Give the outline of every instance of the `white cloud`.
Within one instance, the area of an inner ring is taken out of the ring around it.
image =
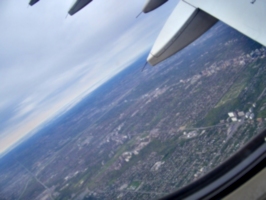
[[[142,15],[137,19],[135,18],[144,4],[143,0],[129,1],[120,0],[112,1],[104,1],[96,0],[75,16],[65,19],[65,15],[73,0],[42,0],[32,7],[27,8],[26,1],[10,0],[0,4],[0,46],[4,48],[0,52],[1,65],[0,70],[0,112],[5,114],[0,117],[0,154],[13,144],[25,136],[32,130],[48,119],[54,116],[64,108],[77,102],[89,92],[126,67],[130,63],[150,48],[164,22],[178,0],[169,2],[155,12],[148,15]]]

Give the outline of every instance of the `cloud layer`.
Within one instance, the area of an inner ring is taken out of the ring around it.
[[[42,0],[32,7],[27,7],[28,1],[9,0],[0,2],[0,49],[0,81],[0,154],[25,136],[32,130],[48,119],[54,116],[64,107],[91,91],[123,69],[131,62],[150,48],[168,16],[179,0],[173,0],[148,15],[142,15],[137,19],[135,18],[145,4],[144,0],[129,1],[119,0],[96,0],[72,17],[65,18],[67,12],[73,1],[69,0]]]

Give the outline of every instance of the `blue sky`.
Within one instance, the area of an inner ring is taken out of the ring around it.
[[[135,18],[141,10],[146,0],[125,1],[121,0],[95,0],[85,8],[75,15],[65,18],[68,10],[74,1],[70,0],[40,0],[34,7],[28,7],[28,0],[9,0],[0,2],[0,59],[1,63],[0,70],[0,155],[44,122],[59,114],[66,105],[72,105],[82,99],[84,96],[133,62],[151,47],[166,20],[179,0],[170,0],[163,6],[149,14],[142,14],[139,18]]]

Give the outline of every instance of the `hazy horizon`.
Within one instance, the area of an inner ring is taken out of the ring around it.
[[[27,1],[19,1],[11,0],[0,3],[1,9],[0,19],[1,25],[0,44],[6,50],[0,54],[2,63],[0,70],[2,85],[0,89],[0,110],[2,114],[0,118],[0,139],[0,154],[19,141],[38,126],[51,118],[63,108],[87,92],[94,89],[126,67],[133,61],[150,48],[154,42],[165,21],[168,17],[178,0],[168,2],[163,6],[147,15],[143,14],[136,19],[137,15],[145,3],[141,0],[130,2],[119,0],[114,2],[104,1],[94,1],[74,16],[65,18],[67,11],[72,4],[72,0],[64,1],[40,1],[30,8]]]

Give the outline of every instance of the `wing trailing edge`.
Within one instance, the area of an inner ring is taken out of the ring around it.
[[[161,31],[151,51],[147,60],[153,66],[164,60],[182,49],[188,45],[204,33],[217,22],[217,19],[203,11],[183,1],[180,1],[168,19],[165,25]]]
[[[235,29],[247,36],[256,41],[266,47],[266,26],[265,22],[266,6],[266,0],[245,0],[247,1],[239,0],[215,0],[217,1],[209,0],[200,1],[198,0],[183,0],[188,3],[206,12],[220,20]]]
[[[195,40],[215,24],[217,20],[220,20],[247,36],[261,44],[266,46],[266,26],[264,21],[266,10],[266,1],[262,0],[258,1],[254,0],[248,0],[243,2],[243,0],[215,0],[217,1],[209,0],[200,1],[198,0],[180,0],[161,31],[147,59],[148,62],[153,66],[166,59],[184,48]]]

